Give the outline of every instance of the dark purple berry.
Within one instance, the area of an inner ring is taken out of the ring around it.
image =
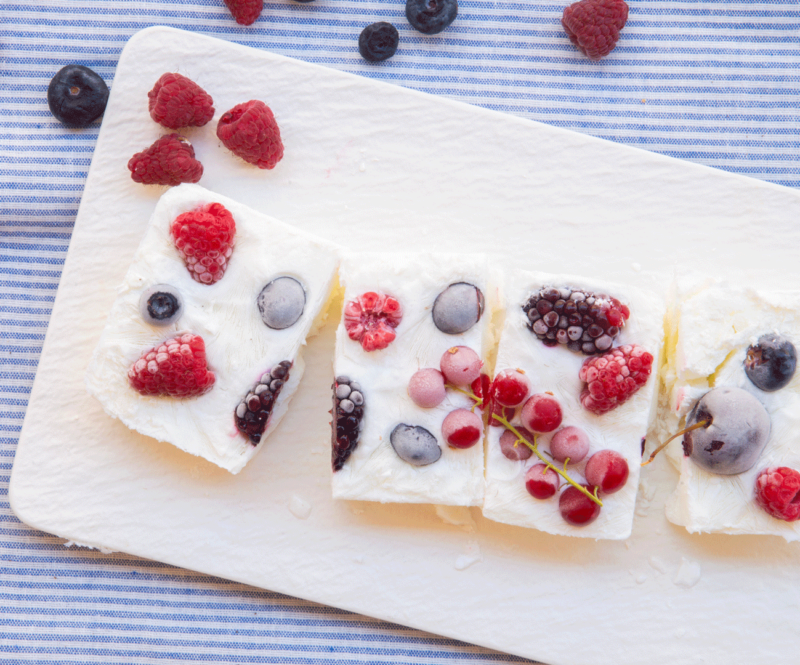
[[[391,57],[396,53],[399,42],[399,34],[396,28],[391,23],[385,22],[377,22],[365,27],[362,31],[359,37],[359,52],[366,61],[373,62],[378,62],[383,61]]]
[[[285,377],[283,381],[273,379],[271,372],[266,372],[262,375],[261,379],[237,406],[235,410],[234,417],[238,430],[247,436],[251,443],[257,445],[268,425],[270,416],[275,402],[288,376],[292,363],[288,361],[283,361],[271,371],[275,372],[277,367],[283,372]]]
[[[766,392],[772,392],[783,388],[791,381],[796,369],[797,356],[795,347],[788,339],[776,334],[766,334],[759,338],[757,344],[749,347],[744,363],[746,375],[755,386]]]
[[[140,309],[143,319],[152,326],[167,326],[177,321],[182,313],[182,304],[180,296],[176,289],[168,285],[158,284],[144,291],[140,300]]]
[[[333,386],[332,433],[332,466],[334,471],[340,470],[357,446],[363,414],[364,397],[359,384],[344,376],[340,376],[335,379]]]
[[[436,328],[447,334],[459,334],[465,332],[474,326],[480,319],[484,310],[484,298],[481,290],[471,284],[460,282],[449,286],[436,297],[432,310],[432,317]]]
[[[449,26],[456,18],[458,10],[457,0],[407,0],[406,7],[406,16],[409,22],[416,30],[429,35],[439,33]]]
[[[53,115],[66,126],[73,128],[85,128],[104,113],[109,95],[109,89],[105,82],[97,73],[82,65],[71,64],[62,68],[52,79],[48,87],[47,98],[49,107]]]
[[[261,291],[257,299],[257,304],[263,323],[270,328],[278,330],[285,329],[293,325],[299,320],[303,313],[306,301],[306,295],[303,287],[295,278],[284,276],[272,280]]]

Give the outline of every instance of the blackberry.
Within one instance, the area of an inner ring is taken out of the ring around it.
[[[66,126],[72,128],[85,128],[104,113],[109,95],[109,88],[102,78],[94,71],[82,65],[70,64],[59,70],[52,79],[47,89],[47,99],[49,107],[53,115]]]
[[[616,299],[603,294],[599,295],[586,291],[569,287],[555,287],[547,286],[532,294],[522,308],[527,315],[529,329],[547,346],[565,345],[573,351],[591,355],[608,351],[630,315],[629,308]]]
[[[361,56],[366,60],[370,62],[379,62],[387,59],[391,57],[396,53],[399,42],[399,34],[396,28],[391,23],[385,22],[376,22],[364,28],[359,37],[358,45]]]
[[[282,361],[268,372],[264,373],[259,381],[236,408],[235,413],[235,419],[238,430],[247,436],[253,445],[258,445],[264,432],[267,427],[271,413],[283,386],[288,379],[292,363],[288,361]]]
[[[333,392],[332,429],[332,466],[334,471],[340,470],[357,446],[360,432],[360,426],[364,412],[364,396],[359,384],[344,376],[340,376],[335,379],[332,388]]]

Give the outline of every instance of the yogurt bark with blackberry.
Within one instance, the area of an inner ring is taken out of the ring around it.
[[[484,462],[481,441],[462,449],[448,444],[442,430],[447,415],[460,408],[469,410],[474,402],[458,390],[445,390],[438,370],[443,354],[456,347],[467,347],[483,359],[491,346],[491,318],[496,296],[490,281],[486,258],[482,255],[417,254],[350,254],[341,261],[340,280],[345,289],[343,315],[337,332],[334,365],[332,443],[332,490],[334,498],[389,502],[427,503],[470,506],[482,504],[484,492]],[[428,405],[420,406],[409,397],[410,378],[426,367],[439,382],[440,396]]]
[[[680,471],[680,482],[666,504],[667,519],[691,532],[716,532],[732,534],[775,534],[789,541],[800,540],[800,377],[795,372],[797,347],[800,342],[800,292],[761,292],[709,280],[687,280],[674,284],[667,319],[668,340],[667,357],[663,378],[669,402],[662,419],[661,440],[692,424],[700,426],[669,443],[665,453]]]
[[[339,247],[198,186],[185,184],[167,191],[158,202],[146,232],[116,298],[86,374],[87,390],[100,401],[107,413],[135,430],[205,459],[235,474],[259,451],[284,414],[303,374],[302,348],[308,336],[314,333],[324,316],[336,274]]]
[[[486,443],[486,496],[482,512],[489,519],[557,534],[600,539],[626,539],[631,533],[638,483],[642,442],[655,415],[657,362],[663,339],[664,300],[654,293],[576,276],[517,271],[508,276],[504,290],[505,320],[499,344],[493,393],[495,398],[517,407],[503,407],[503,415],[510,428],[503,425],[489,427]],[[507,402],[511,382],[525,387],[513,401]]]

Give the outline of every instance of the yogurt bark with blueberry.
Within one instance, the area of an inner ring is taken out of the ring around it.
[[[409,395],[409,381],[419,370],[428,369],[436,376],[443,354],[456,347],[467,347],[484,360],[492,346],[491,321],[497,298],[484,255],[418,254],[349,254],[343,259],[339,279],[344,288],[344,307],[337,333],[334,363],[332,443],[332,490],[334,498],[387,502],[404,502],[470,506],[482,504],[484,493],[484,461],[482,440],[463,449],[448,444],[442,430],[446,416],[459,408],[470,409],[473,403],[467,395],[451,388],[445,392],[439,373],[441,395],[423,407],[414,402]]]
[[[679,483],[667,503],[666,513],[669,520],[693,532],[716,532],[732,534],[775,534],[791,541],[800,539],[800,378],[796,373],[796,348],[800,342],[800,292],[760,292],[710,280],[688,279],[674,284],[667,316],[668,346],[663,378],[668,398],[660,429],[662,440],[693,424],[700,427],[675,439],[666,448],[667,455],[680,471]],[[758,501],[773,494],[774,501]]]
[[[111,310],[86,375],[87,390],[100,401],[107,413],[132,429],[209,461],[235,474],[262,448],[284,414],[303,374],[302,347],[319,326],[326,311],[339,262],[339,247],[196,185],[183,184],[162,195]]]
[[[658,361],[663,339],[664,298],[647,291],[578,276],[519,271],[509,274],[503,287],[505,315],[496,361],[495,396],[503,399],[502,381],[521,375],[528,389],[515,407],[507,408],[504,416],[515,432],[503,425],[489,427],[486,442],[486,496],[482,512],[488,519],[556,534],[599,539],[625,539],[631,534],[639,477],[642,442],[655,415]],[[601,506],[568,482],[566,476],[601,502]],[[520,434],[538,449],[540,457],[515,435]]]

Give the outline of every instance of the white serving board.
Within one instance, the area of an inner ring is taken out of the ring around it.
[[[262,99],[272,106],[283,133],[287,157],[270,173],[244,164],[217,144],[213,124],[187,133],[206,169],[200,184],[331,240],[362,250],[431,248],[441,251],[489,251],[507,265],[597,277],[663,290],[674,272],[693,269],[755,285],[799,288],[800,194],[795,191],[197,35],[155,27],[133,37],[120,60],[74,232],[16,456],[9,492],[13,510],[28,524],[73,541],[118,550],[366,614],[557,665],[789,662],[798,645],[800,548],[773,537],[692,536],[666,522],[662,506],[677,476],[664,458],[646,468],[632,537],[627,542],[599,542],[553,536],[485,521],[477,508],[455,516],[468,524],[450,525],[429,506],[333,502],[329,491],[329,392],[335,318],[308,347],[308,370],[290,411],[259,456],[237,476],[132,432],[108,417],[83,388],[84,368],[161,189],[133,184],[126,168],[128,158],[161,135],[147,113],[146,93],[164,71],[179,71],[199,82],[214,98],[218,116],[241,100]]]

